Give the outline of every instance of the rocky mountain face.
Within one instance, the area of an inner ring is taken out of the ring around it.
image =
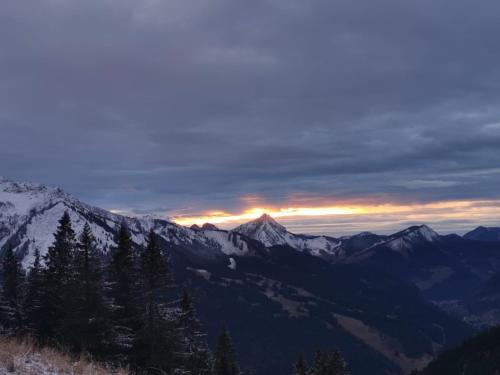
[[[86,221],[90,224],[105,258],[114,244],[115,231],[120,223],[126,222],[139,249],[144,244],[147,233],[152,229],[159,235],[172,264],[178,285],[189,287],[195,294],[202,323],[213,340],[222,325],[227,324],[232,331],[242,364],[254,367],[259,375],[288,375],[291,363],[300,352],[310,355],[318,348],[341,347],[350,363],[352,374],[402,374],[426,365],[441,350],[457,343],[472,334],[472,328],[463,322],[464,317],[476,324],[484,324],[483,317],[488,316],[488,324],[492,324],[491,312],[500,307],[492,292],[497,290],[493,278],[500,270],[499,244],[464,239],[458,236],[441,236],[426,226],[412,227],[387,237],[365,232],[355,236],[338,238],[294,234],[267,215],[229,231],[221,230],[211,225],[188,228],[163,220],[151,218],[129,218],[87,205],[61,190],[34,184],[24,184],[0,180],[0,252],[12,245],[27,269],[31,263],[36,248],[45,253],[52,240],[52,235],[63,212],[68,210],[77,233]],[[481,311],[472,310],[474,298],[490,298]],[[446,315],[436,304],[457,316]]]

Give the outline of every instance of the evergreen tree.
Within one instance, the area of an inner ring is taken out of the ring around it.
[[[215,352],[214,367],[214,375],[239,375],[240,373],[235,357],[234,350],[231,338],[228,329],[224,327],[219,336],[218,341],[217,347]]]
[[[184,288],[180,302],[180,309],[178,321],[183,345],[182,349],[183,355],[183,368],[188,374],[205,375],[210,375],[212,370],[212,361],[210,352],[204,336],[200,331],[200,323],[196,315],[196,311],[190,295]]]
[[[89,352],[102,354],[105,350],[111,334],[109,327],[108,313],[107,304],[104,295],[103,277],[99,252],[93,235],[90,226],[86,223],[80,236],[75,255],[74,273],[75,277],[78,281],[75,285],[75,297],[76,301],[74,315],[71,320],[73,323],[72,332],[68,332],[74,339],[72,343],[73,347],[78,351],[84,350]]]
[[[27,291],[24,305],[26,313],[27,323],[32,335],[39,338],[40,328],[43,324],[43,289],[43,270],[41,264],[40,253],[38,249],[35,250],[34,262],[28,274],[27,281]]]
[[[135,362],[138,367],[171,373],[181,361],[179,357],[180,345],[180,339],[176,325],[175,315],[172,310],[167,309],[165,302],[165,295],[172,285],[172,278],[156,234],[152,230],[148,236],[147,245],[141,256],[141,283],[144,308],[142,316],[142,325],[137,334],[134,348]]]
[[[173,279],[160,246],[158,236],[151,230],[148,235],[147,245],[141,256],[142,293],[146,305],[147,315],[154,317],[158,309],[165,300],[165,294],[172,286]]]
[[[7,301],[4,296],[3,288],[0,282],[0,335],[7,335],[11,333],[11,327],[14,320],[14,315],[12,309]]]
[[[118,353],[122,355],[128,355],[133,344],[135,334],[139,326],[139,317],[140,313],[138,308],[139,300],[138,284],[139,274],[137,267],[137,260],[134,252],[132,239],[128,228],[125,223],[122,223],[119,229],[115,240],[117,247],[112,250],[112,258],[108,270],[109,285],[108,286],[112,309],[111,314],[114,325]]]
[[[72,309],[74,280],[72,271],[76,241],[69,214],[66,210],[59,221],[58,227],[54,235],[54,241],[44,258],[45,266],[43,273],[42,304],[41,313],[42,317],[39,329],[40,336],[42,340],[57,338],[63,343],[64,333],[60,332],[61,327],[68,325],[62,322],[67,317],[67,313]]]
[[[309,375],[348,375],[347,365],[344,359],[340,350],[337,349],[332,352],[328,352],[318,351],[315,356],[314,364],[310,370]]]
[[[336,375],[348,375],[347,364],[340,350],[339,349],[335,349],[331,354],[330,352],[329,359],[331,368],[334,370]]]
[[[6,315],[6,324],[13,332],[18,332],[22,331],[24,318],[23,313],[23,295],[25,283],[25,274],[20,263],[15,254],[12,247],[10,245],[5,252],[2,264],[3,271],[2,290],[3,298],[6,304],[6,309],[4,309],[4,315]]]
[[[292,375],[306,375],[307,371],[307,366],[305,361],[303,355],[300,355],[298,359],[294,365]]]

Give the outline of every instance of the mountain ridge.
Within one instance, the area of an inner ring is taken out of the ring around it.
[[[463,238],[471,240],[477,240],[482,241],[495,242],[500,241],[500,227],[489,227],[479,226],[473,230],[464,234]]]
[[[157,218],[129,218],[90,206],[57,189],[36,185],[9,183],[0,183],[0,243],[3,248],[11,244],[27,268],[35,248],[45,251],[52,241],[52,235],[63,212],[68,210],[77,233],[85,221],[89,222],[105,255],[113,245],[116,228],[124,221],[131,230],[133,242],[140,248],[149,229],[156,232],[171,261],[178,284],[191,289],[199,302],[200,318],[213,338],[223,322],[242,337],[235,342],[241,352],[248,354],[247,361],[258,364],[258,373],[264,375],[286,374],[293,359],[302,350],[311,355],[317,347],[341,346],[349,359],[363,358],[363,363],[354,364],[353,374],[364,374],[370,368],[373,374],[407,373],[411,367],[424,365],[435,355],[437,350],[452,345],[470,334],[472,329],[458,319],[449,316],[428,301],[411,280],[390,274],[377,265],[365,267],[364,263],[343,264],[340,259],[353,259],[367,247],[383,246],[397,237],[364,233],[339,239],[326,236],[295,235],[268,215],[231,231],[198,228],[191,229]],[[426,227],[416,227],[397,233],[418,245],[431,239],[436,247],[442,240]],[[278,358],[269,358],[269,350],[278,345],[284,354]],[[259,238],[261,230],[269,241],[267,246],[249,235]],[[321,246],[326,243],[337,246],[331,251],[325,251]],[[255,346],[255,342],[268,342],[272,347]],[[400,253],[390,249],[391,254],[401,257]],[[414,330],[419,332],[416,342]]]
[[[69,212],[76,231],[80,232],[85,222],[89,222],[101,250],[105,253],[114,245],[114,235],[119,225],[124,222],[130,229],[133,242],[137,245],[143,245],[148,231],[152,229],[168,241],[178,244],[195,245],[199,251],[197,255],[212,257],[224,254],[252,254],[256,251],[254,242],[243,236],[234,232],[204,230],[199,232],[168,221],[154,218],[133,218],[113,213],[84,203],[59,188],[50,188],[40,184],[17,183],[4,179],[0,183],[0,251],[8,245],[13,246],[16,253],[23,258],[23,264],[25,268],[32,263],[35,249],[39,249],[42,255],[46,252],[52,241],[52,234],[55,230],[58,220],[64,211]]]

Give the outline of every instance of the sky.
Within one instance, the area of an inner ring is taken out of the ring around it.
[[[251,0],[2,0],[0,10],[0,175],[14,180],[39,182],[61,187],[90,204],[132,215],[154,214],[188,224],[207,220],[228,228],[266,211],[278,216],[290,229],[298,232],[340,235],[362,231],[389,232],[425,221],[441,232],[463,232],[478,225],[500,225],[500,3],[496,0],[380,0],[376,2],[365,0]]]

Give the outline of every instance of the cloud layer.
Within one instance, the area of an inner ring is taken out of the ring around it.
[[[500,3],[496,1],[436,0],[324,1],[142,0],[33,0],[24,1],[6,0],[0,6],[0,174],[14,179],[39,181],[64,187],[87,201],[106,207],[141,212],[193,213],[207,209],[240,210],[248,204],[248,196],[282,206],[294,200],[422,202],[463,199],[500,199],[500,108]]]

